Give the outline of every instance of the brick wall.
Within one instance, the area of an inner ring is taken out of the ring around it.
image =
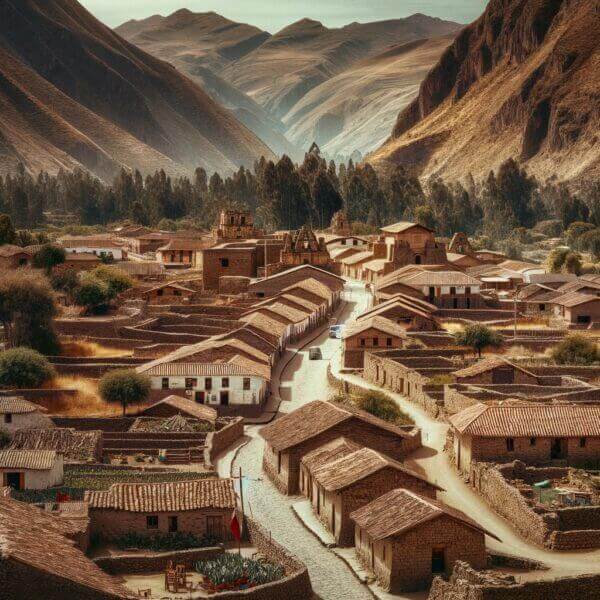
[[[218,455],[227,449],[235,442],[244,436],[244,423],[242,417],[235,417],[223,427],[217,431],[209,432],[206,438],[204,452],[204,462],[207,467],[212,466],[215,459]]]
[[[205,290],[217,290],[219,287],[219,278],[223,276],[234,277],[246,277],[251,278],[256,276],[257,266],[257,257],[256,248],[250,247],[246,249],[217,248],[207,249],[203,251],[203,284]],[[222,261],[228,261],[228,267],[222,266]]]

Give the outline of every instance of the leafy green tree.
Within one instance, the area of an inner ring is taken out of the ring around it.
[[[565,273],[573,274],[577,275],[581,274],[582,266],[582,259],[580,253],[569,252],[565,258],[565,260],[562,269]]]
[[[589,365],[600,361],[600,354],[597,344],[593,341],[580,334],[573,334],[566,337],[552,349],[551,355],[555,362],[559,364],[582,365]]]
[[[133,282],[127,273],[118,267],[106,266],[99,266],[91,271],[90,275],[104,282],[108,287],[108,291],[111,298],[115,297],[133,286]]]
[[[56,354],[59,350],[59,342],[53,327],[53,319],[56,314],[55,298],[51,287],[46,277],[39,273],[19,270],[0,273],[0,321],[3,325],[5,342],[7,347],[27,346],[46,354]]]
[[[343,202],[341,197],[330,180],[326,171],[322,170],[316,174],[311,190],[311,195],[316,216],[316,221],[320,230],[329,226],[333,214],[342,208]]]
[[[149,398],[151,387],[150,379],[145,375],[130,369],[117,369],[108,372],[102,377],[99,383],[99,391],[102,398],[107,402],[121,405],[123,409],[123,415],[126,415],[126,410],[129,405],[143,403]]]
[[[4,388],[37,388],[49,380],[56,376],[55,370],[46,358],[36,351],[30,348],[20,347],[15,347],[0,353],[0,386]]]
[[[590,223],[576,221],[576,222],[571,223],[565,233],[565,242],[572,248],[576,250],[581,250],[579,243],[580,243],[580,237],[587,232],[595,229],[594,225]]]
[[[596,260],[600,260],[600,228],[596,228],[581,235],[578,243],[581,249],[590,252]]]
[[[416,207],[414,213],[414,217],[416,222],[425,227],[435,230],[437,225],[434,213],[430,206],[423,205]]]
[[[54,290],[62,292],[72,301],[76,290],[79,286],[79,279],[77,271],[72,268],[68,268],[64,269],[61,269],[51,275],[51,285]]]
[[[16,235],[10,216],[6,214],[0,214],[0,245],[9,244],[14,244]]]
[[[457,333],[455,337],[457,344],[463,346],[470,347],[481,357],[483,349],[488,348],[497,348],[501,346],[503,342],[502,336],[488,327],[481,324],[470,324],[465,326],[463,330]]]
[[[546,267],[549,272],[553,273],[557,273],[561,272],[567,256],[570,252],[568,248],[554,248],[548,255],[546,259]]]
[[[100,279],[88,274],[81,278],[79,285],[75,290],[73,296],[75,303],[79,306],[85,307],[88,312],[100,312],[114,296],[110,292],[108,284]]]
[[[66,259],[66,254],[64,249],[53,245],[44,245],[41,249],[37,251],[33,257],[33,266],[45,270],[47,274],[50,274],[54,267],[64,263]]]

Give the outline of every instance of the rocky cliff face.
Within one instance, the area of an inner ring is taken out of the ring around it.
[[[462,31],[421,84],[419,95],[399,116],[390,139],[372,158],[378,162],[413,163],[423,175],[435,173],[459,178],[471,170],[476,174],[484,174],[510,155],[527,163],[532,171],[543,177],[556,174],[562,179],[591,175],[597,171],[600,158],[596,135],[600,121],[600,3],[596,0],[491,0],[483,16]]]
[[[0,0],[0,106],[3,117],[0,121],[0,171],[10,171],[19,160],[33,171],[43,168],[55,173],[60,168],[83,167],[104,178],[110,178],[122,165],[148,172],[161,167],[172,173],[190,172],[199,165],[211,170],[231,170],[240,164],[249,164],[262,155],[272,156],[270,149],[197,86],[170,66],[130,44],[99,22],[75,0]]]

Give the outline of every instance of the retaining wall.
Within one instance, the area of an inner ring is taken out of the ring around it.
[[[232,421],[219,430],[207,433],[204,450],[204,462],[206,467],[211,467],[216,457],[231,446],[234,442],[243,437],[244,433],[244,428],[243,417],[234,417]]]

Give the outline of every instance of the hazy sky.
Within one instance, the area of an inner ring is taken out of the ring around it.
[[[129,19],[138,19],[157,14],[167,15],[181,8],[187,8],[195,12],[215,11],[233,20],[254,24],[271,32],[275,32],[285,26],[304,17],[316,19],[331,27],[344,25],[354,21],[362,22],[404,17],[417,12],[465,23],[472,21],[481,14],[487,0],[320,0],[220,0],[79,0],[82,4],[107,25],[114,27]]]

